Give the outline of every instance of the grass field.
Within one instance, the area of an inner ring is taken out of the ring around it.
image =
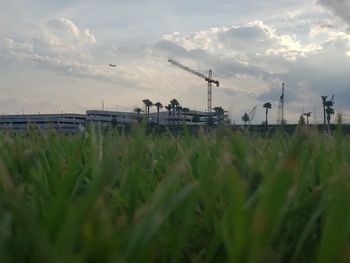
[[[102,134],[92,129],[88,134],[70,137],[34,132],[26,136],[0,135],[0,262],[350,262],[350,138],[342,135],[340,131],[332,137],[319,134],[311,130],[292,136],[277,135],[270,137],[251,135],[241,135],[223,131],[201,132],[196,136],[185,133],[181,136],[145,134],[144,129],[138,128],[127,136],[109,132]]]

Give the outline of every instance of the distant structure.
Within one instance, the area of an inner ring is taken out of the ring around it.
[[[137,123],[141,117],[148,119],[149,125],[162,125],[175,126],[180,125],[184,123],[189,126],[198,126],[207,125],[209,118],[212,118],[213,124],[216,125],[222,123],[227,122],[228,117],[225,112],[216,112],[212,114],[206,112],[190,110],[186,108],[183,110],[173,110],[173,114],[169,111],[164,111],[148,113],[141,114],[137,112],[123,112],[111,111],[89,110],[86,113],[86,120],[87,124],[97,124],[103,127],[109,127],[113,118],[117,121],[118,126],[129,124]]]
[[[334,108],[334,94],[331,99],[332,100],[326,101],[325,105],[325,109],[327,117],[327,131],[330,135],[331,130],[330,129],[330,125],[331,115],[334,115],[335,112],[333,106]]]
[[[332,116],[335,112],[333,107],[334,105],[334,94],[331,98],[331,100],[327,100],[327,96],[321,96],[323,109],[324,117],[324,131],[330,133],[330,126],[331,114]]]
[[[256,104],[252,109],[249,114],[249,125],[251,125],[256,113],[257,108]]]
[[[285,124],[284,115],[284,106],[285,90],[285,84],[283,81],[282,86],[282,93],[280,97],[278,109],[277,124],[279,125],[283,125]]]
[[[327,97],[329,96],[321,96],[323,108],[323,112],[324,120],[323,122],[324,126],[325,131],[326,129],[326,105]]]
[[[144,113],[138,108],[133,112],[108,111],[102,110],[89,110],[84,114],[34,114],[12,115],[0,115],[0,132],[25,132],[31,129],[38,129],[43,131],[54,130],[60,133],[69,134],[74,134],[84,132],[87,126],[92,125],[97,125],[103,128],[114,127],[123,127],[132,125],[138,123],[142,119],[147,119],[150,125],[156,125],[179,126],[183,124],[190,126],[205,126],[210,122],[214,125],[227,124],[229,119],[225,111],[220,107],[216,107],[215,112],[211,113],[191,110],[187,108],[178,108],[172,115],[167,111],[148,112]]]
[[[267,128],[268,126],[268,113],[269,109],[273,108],[272,107],[272,104],[269,102],[265,102],[267,103],[263,104],[263,108],[267,109],[266,110],[266,118],[264,123],[266,126]]]
[[[212,79],[212,75],[213,73],[211,69],[209,69],[208,76],[207,76],[188,67],[180,63],[173,59],[169,58],[168,61],[168,62],[173,64],[181,68],[186,71],[187,71],[204,79],[207,81],[208,85],[208,94],[207,109],[210,114],[212,111],[212,83],[216,84],[217,87],[219,87],[219,81],[217,80]]]
[[[86,115],[80,114],[72,114],[40,114],[6,115],[0,115],[0,131],[5,131],[18,132],[25,131],[29,129],[34,128],[42,130],[55,130],[60,133],[68,134],[72,134],[79,133],[85,130],[86,120]]]
[[[250,112],[249,113],[245,112],[241,118],[241,119],[245,124],[246,126],[248,122],[248,125],[252,125],[251,124],[255,116],[257,108],[257,106],[254,106]]]
[[[307,125],[309,125],[309,117],[311,117],[312,112],[308,112],[303,114],[305,117],[306,115]]]

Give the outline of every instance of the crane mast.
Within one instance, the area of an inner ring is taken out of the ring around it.
[[[207,93],[208,91],[207,98],[208,101],[207,102],[208,112],[211,113],[212,111],[212,82],[210,81],[209,80],[213,79],[212,78],[212,70],[210,69],[209,68],[208,82],[207,80],[208,86]],[[218,83],[217,86],[219,85]]]
[[[219,81],[217,80],[212,79],[212,76],[213,74],[211,69],[209,69],[208,76],[207,76],[188,67],[170,58],[167,61],[177,66],[182,69],[191,73],[198,76],[199,77],[204,79],[208,84],[208,103],[207,101],[208,112],[212,112],[212,83],[214,83],[218,88],[219,86]]]
[[[285,84],[283,81],[282,86],[282,96],[281,94],[278,108],[277,125],[278,124],[283,126],[285,124],[284,115],[284,109],[285,93]]]
[[[253,120],[255,116],[256,112],[257,106],[254,106],[253,108],[248,115],[249,117],[249,124],[252,123]]]

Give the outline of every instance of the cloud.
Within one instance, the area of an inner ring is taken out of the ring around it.
[[[242,25],[238,25],[230,27],[212,28],[208,30],[204,30],[187,35],[182,35],[177,32],[163,36],[164,39],[178,44],[182,46],[187,50],[202,49],[212,54],[224,54],[240,60],[255,60],[257,56],[274,54],[279,55],[286,59],[293,60],[300,56],[304,56],[308,53],[316,51],[321,48],[316,44],[310,43],[304,44],[294,36],[289,34],[280,34],[274,27],[266,25],[264,22],[256,20]]]
[[[58,19],[54,19],[47,22],[46,24],[51,27],[57,29],[61,31],[65,31],[72,35],[73,36],[78,39],[80,36],[80,31],[77,27],[71,20],[65,18],[62,18]]]
[[[309,44],[303,44],[292,36],[285,34],[279,34],[276,29],[263,23],[262,21],[253,21],[245,24],[229,27],[213,28],[185,35],[176,32],[163,36],[164,39],[156,44],[155,48],[161,50],[164,56],[173,57],[179,57],[184,63],[202,65],[208,68],[212,68],[216,77],[224,79],[225,92],[231,95],[244,92],[251,98],[255,95],[258,99],[266,98],[268,94],[271,94],[271,89],[268,85],[278,85],[282,81],[281,76],[288,71],[289,63],[318,51],[323,47]],[[295,95],[290,97],[290,100],[294,100],[298,97]],[[229,88],[233,92],[228,92]]]
[[[105,80],[111,80],[108,71],[93,63],[91,51],[97,42],[94,36],[89,29],[80,30],[71,20],[65,18],[49,20],[43,27],[41,31],[31,38],[23,42],[9,38],[0,39],[0,56],[21,61],[26,61],[42,68],[49,69],[72,75],[83,77],[90,77]]]
[[[199,64],[214,69],[214,74],[223,82],[223,89],[216,91],[234,97],[241,98],[243,106],[254,98],[257,104],[267,101],[273,101],[277,104],[281,93],[281,81],[287,81],[285,103],[290,116],[301,113],[302,109],[309,110],[319,109],[319,101],[320,95],[330,95],[335,93],[336,105],[340,110],[350,110],[350,95],[348,85],[350,77],[346,69],[350,68],[350,35],[331,24],[326,20],[308,24],[308,30],[304,30],[305,34],[303,40],[294,35],[283,33],[278,29],[259,21],[255,21],[231,27],[213,28],[185,35],[177,32],[163,36],[164,40],[154,46],[171,57],[178,58],[186,65],[190,66]],[[319,34],[323,34],[321,39]]]
[[[172,54],[173,56],[180,57],[185,57],[189,55],[189,52],[183,47],[171,41],[165,40],[161,40],[154,44],[154,46],[155,48],[161,51],[163,51],[167,54]]]
[[[318,3],[326,7],[332,11],[332,13],[340,18],[350,26],[350,2],[347,0],[318,0]]]
[[[251,62],[256,55],[251,53],[248,44],[251,39],[241,40],[242,46],[241,48],[231,46],[227,42],[233,32],[226,28],[219,29],[215,28],[211,28],[211,29],[188,35],[182,35],[178,33],[174,33],[170,35],[163,36],[164,40],[157,42],[154,46],[154,48],[162,51],[162,56],[183,58],[183,62],[199,64],[208,68],[214,68],[215,76],[223,78],[228,78],[244,74],[267,77],[265,70]],[[209,48],[209,43],[211,43]]]
[[[57,19],[49,20],[45,25],[42,30],[32,41],[36,52],[41,55],[53,56],[58,55],[62,55],[66,56],[70,59],[87,59],[91,58],[90,50],[97,42],[95,37],[88,28],[81,30],[70,20],[65,18]]]
[[[57,30],[59,34],[66,33],[70,35],[76,39],[76,40],[86,42],[92,43],[96,43],[96,39],[94,35],[92,34],[88,28],[83,30],[83,31],[79,30],[77,26],[70,20],[66,18],[62,18],[58,19],[54,19],[50,20],[46,23],[47,26]]]
[[[123,45],[119,43],[107,44],[104,39],[96,39],[92,32],[80,24],[64,18],[50,20],[38,26],[39,30],[29,38],[9,37],[0,40],[0,56],[9,60],[23,61],[40,69],[48,69],[75,81],[82,80],[85,85],[76,88],[83,92],[93,86],[101,87],[101,94],[105,86],[111,87],[118,96],[112,97],[116,100],[138,100],[148,97],[153,100],[169,101],[173,97],[179,98],[186,105],[204,110],[206,102],[206,82],[193,75],[182,71],[167,63],[167,58],[170,57],[207,75],[209,67],[214,70],[214,78],[220,79],[221,87],[213,89],[213,100],[215,105],[221,105],[230,110],[236,119],[255,105],[268,101],[277,103],[281,92],[280,85],[283,80],[287,83],[286,98],[286,109],[291,116],[312,105],[318,105],[320,94],[329,96],[334,93],[337,107],[349,108],[346,98],[350,99],[347,84],[350,80],[346,69],[350,67],[350,38],[347,32],[342,30],[327,19],[312,21],[306,19],[295,28],[290,29],[292,23],[288,20],[287,27],[283,23],[255,21],[227,26],[211,27],[189,33],[172,32],[156,39],[153,44]],[[117,63],[117,68],[107,68],[108,63]],[[125,92],[126,96],[122,98],[121,91]],[[61,78],[63,85],[67,78]],[[70,87],[75,84],[67,83]]]
[[[264,54],[269,47],[270,49],[273,45],[273,41],[270,35],[269,29],[265,27],[262,23],[252,23],[245,25],[234,27],[226,31],[226,30],[218,34],[218,40],[223,43],[221,45],[234,50],[237,52],[244,51],[244,52],[254,56],[257,54]]]
[[[33,46],[31,43],[27,42],[18,42],[10,38],[9,38],[0,39],[0,48],[5,49],[17,51],[26,52],[33,52]]]

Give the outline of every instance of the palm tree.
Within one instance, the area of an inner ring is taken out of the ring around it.
[[[224,109],[220,106],[216,107],[213,108],[213,109],[215,112],[218,118],[218,122],[219,122],[224,119],[224,113],[225,113]]]
[[[309,117],[311,117],[311,112],[308,112],[303,114],[306,116],[307,121],[307,125],[309,125]]]
[[[263,106],[264,109],[265,107],[266,111],[266,118],[265,123],[267,127],[268,125],[268,110],[272,108],[272,104],[270,102],[266,102]]]
[[[181,111],[182,111],[184,115],[185,125],[187,122],[187,113],[191,112],[190,111],[190,109],[186,107],[184,107],[184,109],[183,107]]]
[[[173,126],[175,123],[175,112],[177,108],[180,104],[179,103],[176,99],[172,99],[170,102],[171,106],[172,104],[173,116]]]
[[[219,107],[215,107],[212,109],[216,112],[214,113],[224,113],[224,109],[220,106]]]
[[[180,122],[180,113],[182,110],[182,108],[179,104],[176,108],[177,114],[177,123],[179,126]]]
[[[168,117],[168,124],[170,124],[170,119],[171,115],[172,105],[171,104],[167,104],[169,105],[165,106],[165,109],[167,109],[169,114]]]
[[[145,107],[145,111],[147,114],[147,104],[151,101],[149,99],[145,99],[141,101],[144,103]]]
[[[150,107],[154,105],[153,104],[149,99],[144,99],[143,102],[145,105],[145,107],[147,115],[147,122],[149,125],[149,117],[150,111]]]
[[[158,102],[154,104],[156,106],[157,110],[157,123],[159,126],[159,113],[161,108],[163,108],[163,107],[162,103]]]
[[[137,113],[137,120],[139,123],[140,119],[140,114],[142,111],[142,109],[140,108],[135,108],[134,111],[135,112]]]
[[[249,115],[245,112],[243,116],[242,115],[241,119],[244,123],[246,127],[247,122],[251,121],[250,120],[250,119]]]
[[[325,110],[327,117],[328,132],[330,130],[330,126],[331,114],[332,116],[335,112],[333,108],[334,103],[332,102],[334,101],[326,101],[325,104],[326,109]]]

